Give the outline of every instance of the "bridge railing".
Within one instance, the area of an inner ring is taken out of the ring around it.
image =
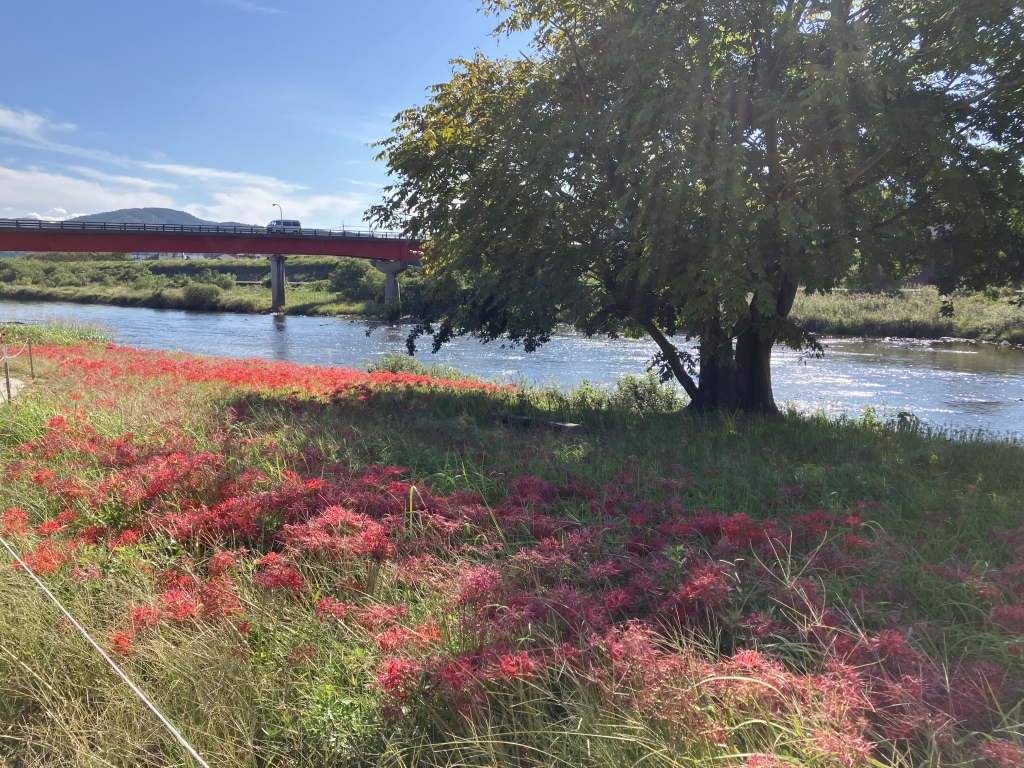
[[[312,229],[304,228],[298,233],[270,232],[267,227],[212,225],[173,225],[134,223],[51,221],[32,219],[0,219],[0,230],[93,231],[142,233],[170,233],[224,235],[242,235],[282,237],[322,237],[389,239],[406,239],[399,233],[376,230],[331,229]]]

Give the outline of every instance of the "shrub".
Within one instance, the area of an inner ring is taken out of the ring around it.
[[[642,415],[676,410],[681,404],[677,387],[660,383],[655,374],[649,373],[641,377],[628,375],[616,382],[609,399],[609,404],[612,408],[636,412]]]
[[[338,265],[330,275],[329,280],[330,289],[345,298],[355,299],[362,283],[363,278],[368,270],[373,269],[369,262],[355,259],[344,259],[339,261]]]
[[[194,283],[184,287],[184,302],[185,308],[189,309],[204,310],[215,309],[222,292],[221,288],[217,285],[205,283]]]
[[[390,353],[380,357],[373,361],[366,363],[366,370],[371,373],[375,372],[386,371],[393,373],[410,373],[416,375],[428,376],[439,379],[480,381],[478,377],[464,372],[452,366],[438,363],[425,364],[410,355],[398,353]]]

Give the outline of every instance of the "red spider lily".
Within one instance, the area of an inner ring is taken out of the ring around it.
[[[382,629],[393,625],[407,618],[409,614],[407,605],[375,605],[364,608],[357,612],[357,622],[366,629],[372,632],[378,632]]]
[[[307,590],[308,586],[303,576],[286,564],[281,555],[272,552],[266,555],[258,561],[261,571],[253,576],[254,583],[268,590],[279,590],[290,591],[296,594],[302,594]]]
[[[74,547],[62,544],[52,540],[45,540],[36,547],[23,555],[22,559],[31,571],[38,575],[43,575],[55,573],[66,563],[71,559],[74,552]]]
[[[1009,606],[1001,605],[992,609],[991,617],[994,623],[1012,632],[1019,634],[1024,635],[1024,606]]]
[[[156,605],[144,605],[132,609],[130,619],[132,627],[134,633],[137,634],[143,631],[157,626],[162,618],[162,611]]]
[[[780,628],[779,624],[766,614],[761,612],[756,612],[743,619],[741,623],[752,636],[761,638],[766,637],[772,634]]]
[[[124,632],[120,632],[113,635],[112,640],[113,649],[118,653],[124,655],[130,655],[133,649],[134,639],[131,634]]]
[[[748,756],[745,766],[745,768],[792,768],[795,764],[789,761],[785,761],[781,760],[772,753],[764,753],[762,754],[755,754]]]
[[[411,695],[415,684],[415,680],[422,670],[420,665],[408,659],[395,658],[383,661],[378,668],[376,677],[386,697],[393,700],[406,701]]]
[[[319,652],[315,645],[309,644],[301,644],[291,648],[289,652],[289,661],[293,664],[298,664],[315,661]]]
[[[716,563],[707,563],[698,566],[692,570],[686,582],[668,599],[667,606],[684,624],[694,619],[703,620],[715,618],[725,606],[731,587],[727,576],[728,572],[724,566]]]
[[[428,646],[441,641],[440,632],[436,624],[428,623],[412,629],[401,626],[392,627],[376,637],[377,645],[385,652],[391,654],[399,653],[406,654],[419,652]]]
[[[97,357],[80,348],[45,347],[40,349],[40,355],[60,363],[62,368],[87,373],[82,378],[83,383],[102,382],[114,377],[152,378],[191,383],[219,383],[235,388],[263,390],[285,390],[303,392],[312,395],[330,395],[340,399],[348,396],[365,397],[377,388],[404,387],[430,389],[451,389],[473,391],[497,391],[504,388],[478,382],[445,380],[405,373],[378,372],[370,373],[340,368],[326,368],[260,360],[230,360],[219,358],[194,358],[177,356],[161,352],[148,352],[110,345],[105,349],[102,357]]]
[[[814,750],[825,762],[845,768],[864,768],[873,764],[872,757],[873,743],[861,737],[857,737],[823,732],[817,732],[812,741]]]
[[[0,532],[3,536],[22,535],[28,533],[28,516],[21,508],[13,508],[6,511],[0,518]]]
[[[353,603],[340,601],[332,597],[324,597],[319,600],[316,605],[316,614],[317,620],[323,623],[329,623],[333,621],[339,621],[344,619],[355,612],[357,608]]]
[[[244,553],[244,551],[221,551],[214,554],[210,559],[208,565],[208,569],[211,576],[215,578],[227,575],[237,567],[237,563],[238,557]]]
[[[1024,748],[1006,739],[996,738],[983,745],[980,750],[980,755],[988,763],[991,768],[1018,768],[1024,764]]]
[[[199,617],[201,604],[194,593],[181,589],[173,589],[159,595],[163,616],[169,621],[180,624]]]
[[[501,656],[498,663],[498,676],[502,679],[509,681],[518,680],[526,680],[533,676],[536,669],[536,664],[531,659],[528,653],[523,652],[511,653]]]

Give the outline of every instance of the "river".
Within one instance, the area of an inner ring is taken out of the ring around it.
[[[777,349],[772,360],[775,398],[804,412],[861,415],[868,406],[889,414],[906,410],[930,424],[960,430],[983,430],[1001,435],[1024,436],[1024,351],[985,344],[875,341],[830,339],[824,359],[810,359],[789,350]],[[368,337],[366,322],[335,318],[223,314],[87,305],[4,301],[0,303],[0,321],[36,321],[61,318],[99,324],[115,332],[118,343],[134,347],[243,358],[254,357],[311,364],[356,367],[387,352],[403,351],[408,326],[376,328]],[[434,355],[424,348],[416,356],[425,362],[439,361],[488,379],[512,380],[573,386],[584,380],[609,383],[625,375],[642,373],[656,347],[647,340],[592,338],[566,332],[534,354],[461,338]]]

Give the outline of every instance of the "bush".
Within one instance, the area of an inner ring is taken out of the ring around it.
[[[676,410],[681,405],[678,389],[673,385],[662,384],[653,372],[641,377],[628,375],[617,381],[609,398],[610,408],[636,412],[642,415]]]
[[[365,367],[368,372],[388,371],[394,373],[410,373],[416,375],[429,376],[433,378],[459,381],[463,380],[480,381],[478,377],[464,372],[452,366],[438,363],[425,364],[410,355],[398,353],[391,353],[382,356],[371,362],[367,362]]]
[[[221,288],[217,285],[209,283],[194,283],[185,287],[184,292],[184,304],[186,309],[205,310],[215,309],[222,292]]]
[[[237,279],[235,275],[231,273],[221,273],[215,272],[207,266],[201,270],[191,278],[194,282],[199,283],[216,285],[223,290],[230,290],[235,287]]]
[[[330,290],[338,294],[340,298],[350,301],[383,302],[384,296],[385,275],[375,269],[369,261],[354,258],[341,260],[329,278]],[[406,282],[405,275],[400,275],[399,280],[403,287],[403,295]]]
[[[369,269],[373,269],[369,262],[356,259],[342,259],[329,277],[330,289],[344,298],[355,299],[362,283],[363,278]]]

